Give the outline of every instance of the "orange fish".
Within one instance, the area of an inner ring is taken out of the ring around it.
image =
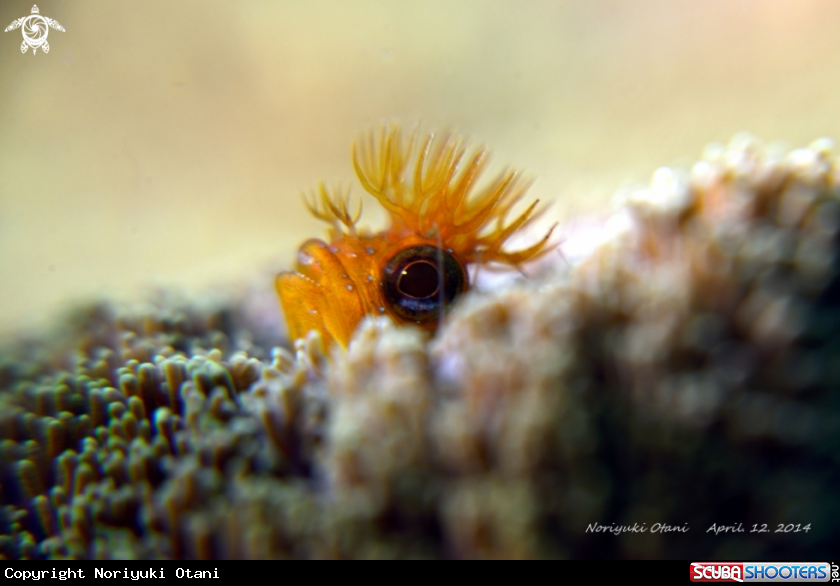
[[[554,225],[540,241],[526,249],[510,252],[501,249],[507,239],[539,216],[536,200],[515,219],[506,223],[507,216],[529,187],[516,172],[509,169],[476,193],[476,183],[487,162],[487,150],[479,148],[466,159],[467,149],[450,136],[438,141],[430,134],[418,150],[414,136],[404,142],[400,127],[384,128],[377,139],[373,133],[353,148],[353,166],[364,189],[378,200],[390,215],[390,226],[378,234],[357,227],[362,205],[354,216],[349,210],[349,193],[329,194],[322,182],[319,191],[306,205],[314,216],[331,224],[329,244],[317,239],[307,240],[298,250],[295,270],[278,274],[276,285],[291,341],[305,336],[310,329],[319,331],[327,347],[334,341],[345,347],[364,315],[387,315],[397,323],[414,324],[433,331],[456,297],[470,288],[467,265],[473,263],[500,263],[514,267],[545,254]]]

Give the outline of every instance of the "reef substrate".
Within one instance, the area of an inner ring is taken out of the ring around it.
[[[787,153],[742,135],[726,146],[712,147],[689,172],[660,168],[649,187],[627,195],[596,251],[574,267],[491,291],[466,294],[435,337],[381,319],[364,321],[348,348],[326,356],[317,335],[300,341],[291,352],[266,342],[244,296],[212,304],[162,301],[139,312],[103,303],[79,312],[47,338],[6,348],[0,356],[0,557],[17,558],[671,558],[782,559],[831,557],[840,541],[840,251],[840,165],[827,140]]]

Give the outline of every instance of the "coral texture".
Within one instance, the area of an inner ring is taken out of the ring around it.
[[[381,319],[364,321],[349,346],[326,357],[317,334],[297,342],[294,353],[266,344],[241,298],[215,308],[164,303],[136,313],[103,304],[76,316],[50,339],[9,348],[0,357],[0,555],[9,558],[534,558],[538,557],[637,558],[828,558],[840,539],[840,305],[840,167],[827,140],[786,154],[742,135],[726,146],[711,147],[691,171],[657,170],[649,188],[629,194],[605,230],[604,242],[573,270],[462,298],[436,337]],[[745,533],[717,533],[709,528],[742,523]]]

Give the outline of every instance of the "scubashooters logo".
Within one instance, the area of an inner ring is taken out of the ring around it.
[[[690,575],[691,582],[789,582],[793,583],[812,582],[826,582],[830,580],[831,572],[829,563],[811,562],[779,562],[775,563],[753,562],[696,562],[691,564]]]
[[[65,33],[65,30],[57,21],[40,15],[37,5],[33,5],[30,15],[15,20],[7,27],[4,32],[22,28],[23,42],[20,47],[22,53],[26,53],[30,46],[33,50],[33,55],[35,55],[38,48],[42,49],[44,53],[48,53],[50,49],[47,39],[49,27]]]

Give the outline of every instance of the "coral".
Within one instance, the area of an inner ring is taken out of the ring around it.
[[[711,147],[690,171],[659,169],[648,188],[625,195],[620,211],[607,223],[602,244],[576,267],[461,298],[436,336],[380,318],[364,320],[348,347],[327,353],[315,332],[289,350],[277,347],[252,309],[253,299],[233,295],[217,303],[163,300],[137,311],[100,304],[72,317],[48,339],[20,343],[0,353],[0,556],[8,558],[578,558],[828,558],[840,538],[834,519],[840,515],[840,370],[835,359],[840,349],[840,166],[826,140],[786,154],[741,135],[726,146]],[[740,524],[746,532],[717,534],[709,527]],[[636,523],[643,532],[620,531]]]

